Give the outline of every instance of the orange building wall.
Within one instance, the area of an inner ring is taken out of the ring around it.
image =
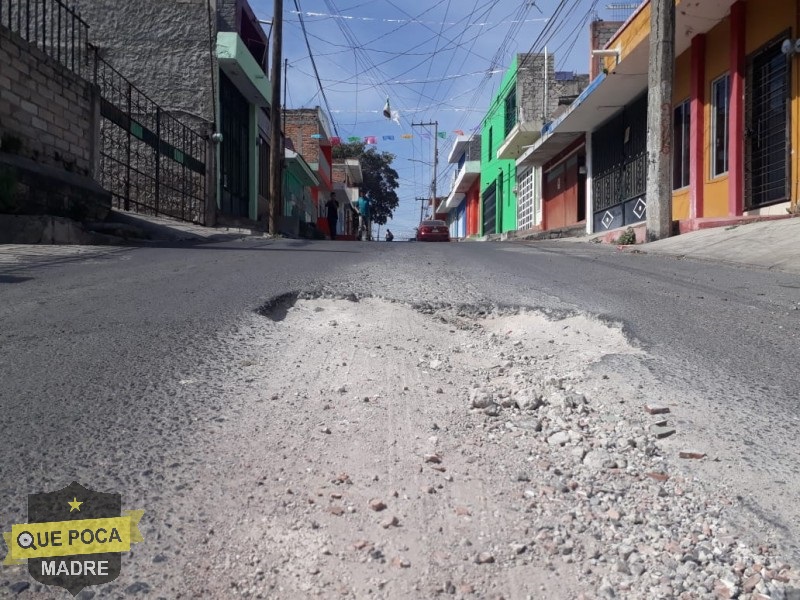
[[[676,58],[675,73],[675,77],[673,85],[673,107],[684,101],[689,99],[690,95],[691,77],[691,50],[689,49]],[[681,220],[689,218],[689,213],[690,196],[689,187],[673,193],[672,208],[672,216],[673,220]]]
[[[703,217],[727,216],[729,212],[729,178],[727,174],[711,179],[711,134],[712,130],[711,113],[712,106],[711,87],[713,81],[730,70],[730,43],[731,31],[730,16],[726,18],[706,34],[704,131],[703,150]],[[775,38],[788,30],[787,36],[794,40],[800,37],[800,0],[746,0],[746,53],[750,55]],[[791,195],[794,202],[800,199],[800,56],[792,59],[791,90],[791,114],[790,119],[792,152],[791,157]],[[641,43],[649,43],[650,7],[649,3],[639,9],[625,26],[609,43],[608,48],[620,47],[622,58]],[[691,84],[691,48],[676,58],[675,78],[673,90],[673,104],[689,99]],[[690,218],[690,191],[686,189],[673,193],[673,218],[677,220]],[[609,57],[605,62],[606,68],[613,68],[615,59]],[[686,0],[677,0],[678,10]]]
[[[751,0],[747,3],[746,12],[747,31],[746,36],[746,51],[748,55],[787,30],[791,28],[790,38],[795,39],[799,36],[797,23],[798,19],[796,0],[765,0],[755,1]],[[791,185],[790,194],[793,200],[797,201],[800,170],[799,154],[800,144],[800,67],[798,63],[799,59],[796,55],[792,60],[791,87],[791,94],[792,98],[790,118],[792,154],[790,158],[791,164]]]
[[[731,19],[727,17],[707,33],[706,56],[706,103],[705,110],[706,120],[704,136],[704,217],[716,217],[729,216],[729,178],[727,174],[715,178],[711,176],[712,118],[712,107],[711,88],[713,81],[730,70],[730,53]],[[746,53],[749,55],[790,28],[794,32],[790,34],[793,39],[797,37],[797,4],[795,0],[749,0],[746,4]],[[800,92],[800,66],[795,58],[792,68],[792,148],[799,148],[800,140],[798,113],[800,106],[798,99]],[[798,152],[792,151],[792,180],[796,187],[798,168]],[[792,189],[794,197],[797,190]]]
[[[800,198],[800,60],[795,58],[792,65],[791,78],[791,93],[792,97],[791,108],[791,119],[792,135],[791,139],[792,149],[790,158],[791,166],[791,176],[790,197],[792,205],[796,206]],[[800,3],[794,9],[794,26],[792,36],[793,40],[800,37]]]
[[[675,71],[675,76],[673,86],[673,106],[690,98],[691,55],[691,50],[689,49],[676,58]]]
[[[746,5],[747,18],[746,51],[748,55],[756,50],[794,24],[796,11],[795,0],[749,0]]]
[[[704,173],[703,180],[705,181],[703,217],[715,217],[728,216],[728,196],[729,190],[727,173],[712,179],[711,170],[711,151],[713,143],[712,134],[712,83],[721,76],[730,72],[730,18],[727,17],[707,34],[705,69],[706,68],[705,96],[706,100],[705,108],[704,155]]]
[[[690,192],[688,187],[677,192],[673,192],[672,201],[672,220],[684,220],[689,218],[690,210]]]
[[[607,47],[611,49],[620,48],[620,61],[641,43],[649,43],[651,8],[649,3],[638,9],[625,25],[621,28],[617,35],[612,38]],[[605,67],[610,70],[615,66],[616,58],[607,58],[605,62]]]
[[[467,236],[480,234],[480,178],[477,178],[466,194],[467,232]]]

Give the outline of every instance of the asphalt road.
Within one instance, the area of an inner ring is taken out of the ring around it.
[[[602,367],[622,378],[652,377],[672,392],[657,399],[678,408],[678,428],[721,460],[696,470],[739,494],[742,505],[783,533],[788,551],[800,556],[790,539],[800,533],[796,512],[782,500],[796,496],[800,453],[794,442],[800,432],[797,358],[800,342],[800,278],[792,275],[618,251],[606,246],[555,243],[495,244],[344,243],[260,240],[196,246],[70,249],[0,249],[0,502],[3,525],[25,517],[26,493],[59,488],[74,480],[99,489],[116,489],[169,504],[151,491],[166,481],[188,494],[202,465],[194,451],[201,415],[213,413],[220,391],[212,386],[188,395],[182,385],[200,371],[209,377],[239,356],[218,352],[244,314],[283,294],[301,292],[372,295],[414,304],[520,305],[554,313],[586,312],[620,324],[649,357],[638,365],[608,363]]]

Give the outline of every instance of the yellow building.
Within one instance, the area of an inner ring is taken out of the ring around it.
[[[707,221],[746,216],[783,215],[797,202],[800,165],[794,149],[800,146],[800,0],[676,0],[676,57],[673,104],[673,216],[685,231],[700,227]],[[560,119],[545,128],[545,135],[529,152],[528,160],[543,164],[580,136],[586,136],[587,158],[587,230],[592,233],[630,225],[645,220],[646,156],[646,106],[650,35],[650,0],[643,3],[610,41],[603,52],[606,69]]]

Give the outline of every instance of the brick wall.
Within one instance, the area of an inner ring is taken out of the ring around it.
[[[23,142],[19,154],[38,162],[86,175],[93,175],[96,122],[95,101],[90,84],[77,76],[57,62],[4,27],[0,27],[0,136],[12,136]]]
[[[295,151],[303,157],[308,163],[317,163],[319,170],[323,171],[321,178],[323,183],[321,187],[325,187],[325,180],[331,177],[329,170],[328,160],[321,151],[320,144],[326,142],[326,133],[324,125],[320,121],[320,113],[319,108],[313,109],[290,109],[285,112],[285,137],[290,140]],[[310,137],[317,134],[322,135],[321,140]]]
[[[347,182],[346,172],[346,168],[343,162],[339,163],[334,162],[332,166],[332,181],[334,185],[338,184],[345,185]]]
[[[592,80],[600,74],[602,67],[602,58],[591,56],[591,50],[600,49],[604,49],[610,40],[623,24],[621,21],[608,21],[598,20],[591,23],[590,28],[590,79]]]
[[[311,138],[311,135],[321,133],[319,126],[317,111],[316,109],[294,109],[285,111],[285,134],[287,138],[292,140],[293,148],[308,162],[318,162],[319,158],[319,148],[320,140]]]

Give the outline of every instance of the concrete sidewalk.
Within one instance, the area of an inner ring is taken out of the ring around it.
[[[749,266],[800,274],[800,218],[787,218],[782,220],[767,221],[701,230],[658,241],[623,248],[636,251]]]
[[[105,221],[78,221],[64,217],[45,215],[28,215],[0,214],[0,244],[36,244],[115,245],[173,243],[209,243],[239,240],[247,238],[267,238],[274,237],[259,230],[239,227],[207,227],[194,223],[180,221],[162,217],[112,210]]]
[[[154,242],[187,242],[206,243],[228,241],[251,237],[267,238],[272,237],[260,230],[237,227],[208,227],[194,223],[181,221],[168,218],[122,211],[113,210],[107,222],[90,224],[90,230],[118,236]]]

